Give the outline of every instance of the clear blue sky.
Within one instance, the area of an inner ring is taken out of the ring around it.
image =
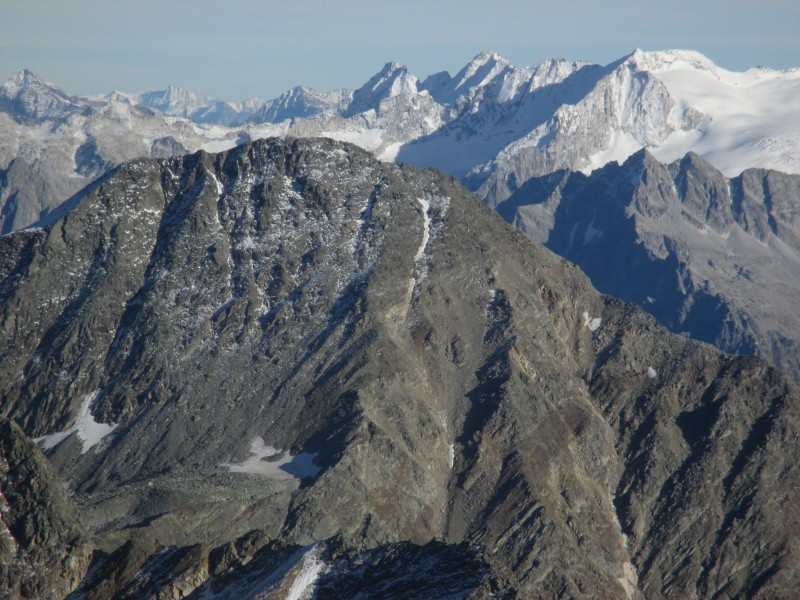
[[[518,0],[396,0],[389,2],[375,0],[0,0],[0,81],[6,79],[25,66],[73,94],[97,94],[114,90],[137,91],[160,89],[170,84],[233,101],[251,97],[272,98],[296,84],[323,90],[360,86],[388,60],[401,62],[420,78],[445,69],[453,74],[484,48],[495,50],[516,65],[528,65],[557,56],[606,64],[639,47],[648,50],[678,48],[701,51],[723,68],[738,70],[761,64],[776,68],[800,67],[800,0],[553,0],[546,2]]]

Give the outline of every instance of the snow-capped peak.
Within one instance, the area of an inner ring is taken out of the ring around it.
[[[179,115],[190,114],[199,108],[204,107],[215,102],[214,99],[194,93],[173,85],[169,85],[166,89],[143,93],[139,99],[139,103],[152,108],[156,108],[165,114],[178,116]]]
[[[306,118],[330,111],[340,110],[344,103],[343,99],[350,97],[343,91],[336,92],[320,93],[310,88],[300,86],[296,86],[274,99],[268,101],[254,113],[252,121],[257,122],[279,123],[288,119],[301,118]]]
[[[0,87],[0,110],[10,113],[17,118],[38,120],[59,118],[86,106],[86,102],[78,98],[73,98],[56,86],[43,80],[27,68],[20,71]]]
[[[711,60],[699,52],[686,50],[645,51],[637,49],[624,61],[639,70],[651,72],[656,72],[674,70],[691,70],[705,72],[717,76],[719,69]]]
[[[3,97],[10,98],[14,98],[25,92],[46,93],[54,93],[66,97],[66,94],[56,86],[42,79],[29,69],[25,68],[18,72],[0,87],[0,93]]]
[[[418,79],[409,73],[406,67],[396,62],[387,62],[379,72],[375,75],[363,86],[354,92],[352,101],[346,112],[347,116],[379,107],[381,101],[400,95],[419,94],[417,85]]]
[[[503,58],[494,51],[484,50],[471,61],[458,73],[454,79],[456,80],[455,90],[484,86],[494,79],[497,75],[508,68],[512,67],[511,63]]]

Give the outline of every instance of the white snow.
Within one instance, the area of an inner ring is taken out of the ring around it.
[[[74,427],[67,430],[39,437],[34,439],[35,442],[40,444],[44,450],[49,450],[57,446],[74,432]]]
[[[678,103],[677,111],[691,106],[707,116],[697,130],[689,132],[676,131],[652,152],[661,161],[671,161],[681,157],[689,150],[695,151],[729,176],[736,176],[747,167],[766,167],[794,173],[800,172],[800,100],[800,69],[777,71],[757,67],[743,72],[733,72],[720,69],[700,54],[674,51],[642,54],[642,62],[667,88],[670,94]]]
[[[119,425],[115,424],[106,424],[95,421],[91,411],[99,395],[99,390],[93,393],[84,396],[74,424],[67,430],[39,437],[34,440],[46,450],[53,448],[75,432],[82,445],[81,454],[85,454],[88,450],[97,445]]]
[[[380,148],[383,143],[383,130],[376,128],[372,129],[346,130],[329,130],[321,132],[322,136],[331,138],[340,141],[348,142],[359,146],[369,151],[374,151]]]
[[[631,600],[634,598],[634,594],[638,588],[638,575],[634,566],[629,561],[623,562],[623,577],[618,579],[624,590],[628,599]]]
[[[216,185],[217,192],[218,196],[222,196],[224,189],[222,184],[220,181],[213,172],[209,171],[208,172],[208,173]]]
[[[311,597],[315,582],[326,566],[319,556],[318,546],[313,546],[303,557],[303,564],[300,571],[294,579],[285,600],[304,600]]]
[[[591,332],[595,332],[600,327],[601,323],[601,317],[590,317],[588,310],[583,312],[584,321],[584,325],[589,328]]]
[[[200,146],[202,150],[211,153],[223,152],[236,146],[237,144],[235,139],[221,139],[217,140],[210,140],[204,143]]]
[[[383,151],[378,154],[377,158],[382,161],[393,162],[395,161],[400,150],[404,144],[401,142],[396,142],[394,143],[387,144]]]
[[[594,170],[602,167],[613,160],[622,163],[627,158],[642,148],[642,144],[636,140],[633,136],[626,132],[613,130],[610,134],[610,139],[607,146],[589,157],[586,166],[579,170],[588,175]]]
[[[313,462],[317,454],[303,453],[293,457],[288,451],[284,452],[266,444],[260,436],[256,436],[251,442],[250,451],[250,456],[241,463],[233,464],[224,462],[221,466],[226,467],[232,472],[258,474],[274,480],[294,480],[318,475],[319,469]]]
[[[423,212],[423,235],[421,243],[415,255],[415,262],[419,261],[424,254],[425,249],[429,240],[431,219],[429,214],[430,205],[429,201],[418,197],[417,200],[421,207]]]
[[[651,379],[655,379],[657,376],[657,371],[651,366],[647,368],[647,377]]]
[[[451,469],[452,469],[454,465],[455,455],[455,449],[454,444],[450,443],[448,447],[449,451],[449,465]]]
[[[421,242],[415,254],[414,261],[415,264],[421,260],[424,254],[430,235],[430,229],[431,219],[428,213],[430,206],[430,202],[422,198],[416,198],[422,209],[423,217],[423,234]],[[418,282],[417,277],[410,277],[407,292],[406,304],[410,305],[414,289]],[[424,268],[419,268],[420,279],[424,278],[425,274]]]

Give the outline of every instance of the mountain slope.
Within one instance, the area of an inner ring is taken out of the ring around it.
[[[587,175],[565,171],[531,180],[496,209],[504,218],[582,268],[601,291],[640,305],[675,332],[682,332],[733,353],[761,355],[800,382],[800,322],[795,303],[800,289],[800,177],[753,168],[730,180],[694,153],[666,166],[645,151],[638,152],[621,165],[614,163]]]
[[[446,175],[378,162],[361,149],[329,140],[275,139],[249,143],[222,154],[129,162],[83,192],[71,210],[49,227],[0,238],[0,410],[40,442],[81,508],[81,517],[100,549],[92,572],[110,575],[84,581],[84,591],[105,585],[168,586],[166,574],[186,573],[188,592],[213,583],[213,564],[243,565],[264,544],[246,536],[254,528],[279,543],[263,555],[276,579],[293,588],[301,570],[311,586],[323,568],[339,574],[317,582],[320,591],[347,574],[346,561],[295,550],[320,542],[339,554],[387,564],[367,585],[373,591],[428,555],[446,573],[458,567],[453,552],[484,566],[488,580],[469,583],[478,598],[499,587],[524,597],[785,596],[797,587],[798,388],[760,360],[725,356],[709,346],[671,335],[641,311],[596,293],[581,272],[513,229]],[[423,549],[437,537],[447,543]]]
[[[86,532],[80,523],[78,510],[63,488],[55,471],[40,450],[13,422],[0,417],[0,598],[30,598],[61,597],[75,589],[87,573],[92,549]]]

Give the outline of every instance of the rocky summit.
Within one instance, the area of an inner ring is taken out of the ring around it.
[[[792,597],[800,584],[798,564],[800,389],[761,359],[726,356],[709,345],[671,334],[640,309],[597,293],[582,272],[509,225],[451,178],[435,171],[382,163],[352,145],[325,139],[279,138],[247,143],[223,153],[128,162],[81,191],[51,226],[0,237],[0,410],[2,417],[2,593],[35,598],[47,580],[52,598],[332,598],[344,593],[355,598],[559,598]],[[36,578],[20,566],[36,564]]]

